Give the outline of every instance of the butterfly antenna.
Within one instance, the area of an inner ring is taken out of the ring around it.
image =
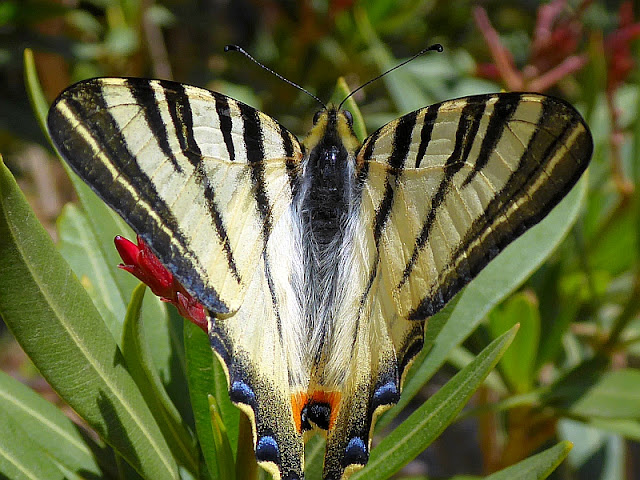
[[[327,107],[318,97],[299,85],[289,80],[268,67],[263,64],[257,60],[245,50],[241,47],[233,44],[229,44],[224,47],[224,52],[236,51],[242,54],[250,60],[268,72],[272,74],[281,80],[305,93],[311,97],[319,103],[326,111]]]
[[[441,44],[434,44],[430,46],[425,48],[408,59],[401,63],[393,67],[372,79],[363,84],[357,88],[347,95],[339,105],[338,108],[339,110],[345,102],[349,98],[362,89],[370,84],[386,75],[410,62],[429,51],[433,51],[442,52],[443,48]]]

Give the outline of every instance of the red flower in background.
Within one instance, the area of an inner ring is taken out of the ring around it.
[[[640,23],[633,23],[634,17],[632,1],[627,1],[620,6],[619,15],[619,28],[607,36],[604,41],[605,58],[607,59],[607,91],[610,92],[614,91],[624,82],[635,65],[634,57],[631,52],[631,42],[640,36]]]
[[[476,72],[478,76],[504,82],[509,90],[518,91],[526,90],[542,92],[551,87],[563,78],[581,69],[588,61],[588,54],[577,52],[585,32],[581,17],[592,1],[584,0],[572,13],[567,14],[568,9],[567,0],[555,0],[538,8],[537,19],[532,42],[529,63],[520,70],[517,69],[511,52],[502,44],[498,32],[493,28],[485,10],[478,6],[474,11],[475,22],[484,37],[493,58],[493,63],[478,65]],[[640,36],[640,23],[634,23],[633,3],[627,0],[621,6],[619,12],[619,27],[604,38],[604,52],[607,63],[607,92],[613,92],[624,82],[635,65],[631,49],[631,42]]]
[[[207,332],[206,314],[203,306],[195,300],[163,265],[139,235],[137,239],[137,245],[125,238],[117,235],[114,240],[115,245],[124,263],[118,267],[127,271],[135,276],[149,287],[155,295],[159,296],[161,300],[173,304],[181,315],[191,321]]]
[[[474,18],[477,26],[483,35],[495,63],[479,65],[477,71],[479,76],[496,80],[502,80],[510,91],[533,91],[542,92],[550,88],[563,78],[581,69],[588,61],[586,54],[576,54],[583,31],[579,16],[591,1],[584,1],[573,16],[563,16],[567,5],[567,0],[556,0],[539,8],[529,62],[521,71],[517,69],[511,52],[502,44],[497,31],[493,28],[486,12],[481,6],[474,9]]]

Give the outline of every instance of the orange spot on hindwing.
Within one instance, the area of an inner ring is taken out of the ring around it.
[[[305,407],[308,398],[306,393],[302,392],[291,394],[291,401],[294,420],[296,426],[296,430],[300,433],[302,433],[301,423],[302,423],[301,417],[302,411]]]
[[[337,417],[341,396],[340,392],[334,391],[329,391],[317,390],[310,393],[299,392],[291,395],[291,401],[295,424],[299,434],[317,427],[325,430],[329,430],[333,428]]]

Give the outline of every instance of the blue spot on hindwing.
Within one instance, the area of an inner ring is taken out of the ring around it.
[[[352,437],[345,449],[344,460],[344,467],[353,464],[358,464],[365,465],[368,460],[368,449],[366,445],[362,438],[358,437]]]
[[[271,436],[265,435],[258,440],[256,447],[256,457],[258,461],[272,462],[278,465],[280,464],[280,454],[278,445],[275,439]]]
[[[394,404],[398,402],[400,395],[396,382],[392,380],[378,387],[375,391],[373,397],[373,403],[374,409],[381,405],[385,405]]]
[[[243,403],[251,406],[255,405],[256,398],[255,393],[251,387],[248,384],[241,380],[233,381],[229,390],[230,400],[237,403]]]

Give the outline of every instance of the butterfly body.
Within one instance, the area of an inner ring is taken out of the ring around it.
[[[331,106],[317,114],[312,130],[302,142],[265,114],[218,93],[166,81],[135,79],[92,79],[67,88],[52,106],[47,123],[53,140],[64,159],[141,236],[167,268],[207,310],[209,341],[225,367],[231,400],[252,419],[256,457],[277,479],[303,479],[303,440],[315,429],[327,436],[324,480],[340,480],[367,463],[376,416],[397,402],[408,365],[422,347],[425,321],[442,307],[512,240],[544,217],[573,186],[587,166],[592,152],[591,134],[579,114],[564,101],[533,94],[491,94],[452,100],[414,111],[378,129],[360,145],[352,131],[350,115]]]

